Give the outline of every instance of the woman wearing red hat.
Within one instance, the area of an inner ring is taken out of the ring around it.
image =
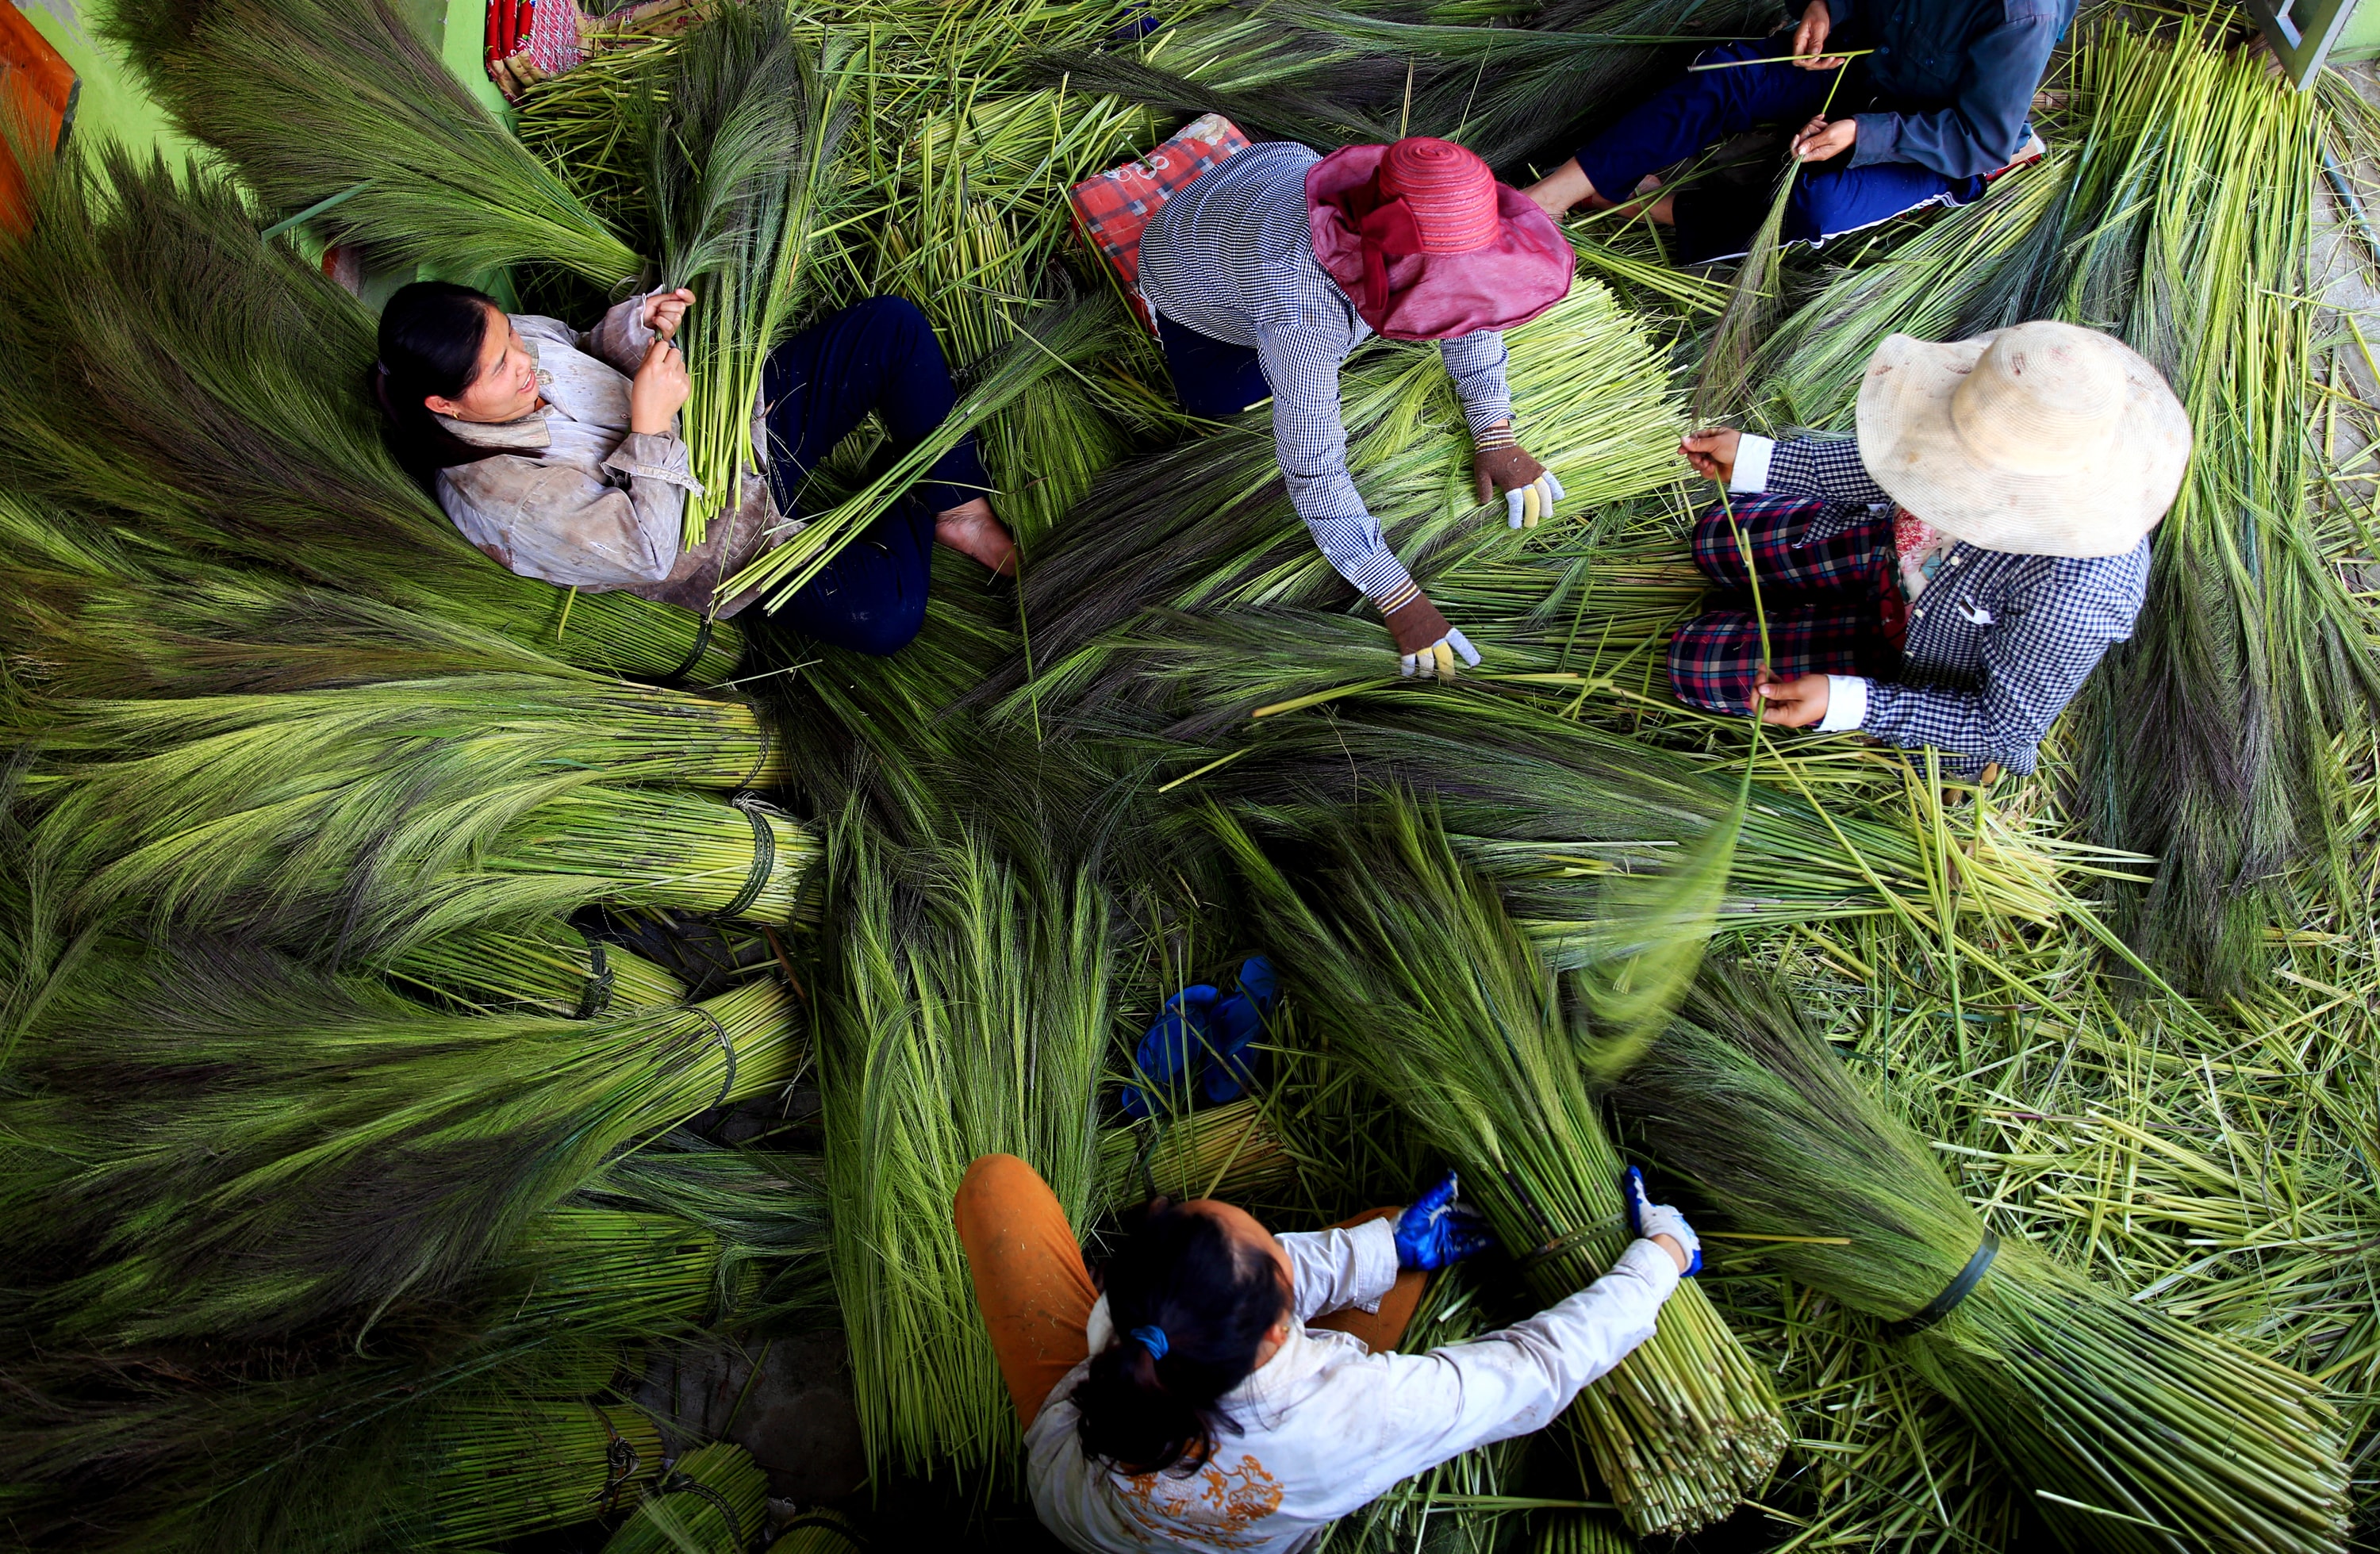
[[[1327,157],[1289,141],[1263,144],[1237,153],[1174,195],[1149,225],[1140,249],[1139,285],[1155,312],[1178,393],[1194,414],[1228,416],[1271,396],[1277,452],[1293,504],[1333,567],[1374,603],[1390,628],[1406,674],[1452,676],[1456,659],[1476,665],[1479,656],[1425,596],[1391,552],[1349,474],[1338,388],[1338,368],[1367,335],[1439,342],[1474,436],[1477,499],[1503,492],[1513,527],[1535,523],[1563,493],[1558,480],[1515,440],[1500,331],[1535,318],[1568,293],[1575,258],[1548,218],[1520,192],[1497,183],[1478,156],[1448,141],[1415,137],[1389,145],[1351,146]]]

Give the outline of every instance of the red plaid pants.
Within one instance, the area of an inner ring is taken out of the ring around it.
[[[1755,575],[1767,624],[1769,670],[1781,680],[1816,672],[1888,678],[1898,670],[1904,605],[1897,580],[1892,523],[1888,513],[1848,527],[1821,540],[1805,540],[1810,525],[1834,509],[1821,499],[1782,495],[1748,497],[1734,504],[1732,526],[1726,506],[1714,507],[1698,521],[1691,547],[1696,565],[1726,595],[1725,603],[1684,625],[1672,638],[1669,658],[1673,688],[1682,701],[1707,711],[1747,715],[1762,658],[1760,625],[1752,608],[1751,583]]]

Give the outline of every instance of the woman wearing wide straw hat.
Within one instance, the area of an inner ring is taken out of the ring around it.
[[[1500,331],[1533,319],[1568,293],[1575,258],[1548,218],[1517,191],[1498,184],[1478,156],[1447,141],[1414,137],[1390,145],[1353,146],[1327,157],[1284,141],[1242,150],[1171,197],[1140,240],[1138,285],[1155,312],[1178,395],[1196,415],[1228,416],[1271,396],[1277,453],[1294,506],[1332,566],[1381,611],[1407,674],[1451,676],[1457,657],[1475,665],[1478,655],[1422,593],[1390,548],[1349,475],[1338,387],[1338,368],[1367,335],[1439,342],[1474,436],[1476,499],[1504,492],[1512,527],[1534,523],[1562,493],[1559,481],[1515,441]]]
[[[1858,398],[1856,441],[1815,438],[1783,443],[1722,429],[1689,436],[1683,449],[1694,466],[1741,496],[1704,516],[1693,540],[1697,566],[1735,598],[1681,630],[1670,647],[1671,677],[1682,700],[1707,710],[1743,713],[1758,697],[1767,722],[1864,733],[1892,745],[1939,748],[1958,772],[2033,771],[2037,745],[2111,643],[2128,638],[2145,593],[2150,531],[2174,502],[2192,438],[2186,413],[2155,368],[2112,337],[2064,323],[2034,322],[1949,345],[1892,335],[1871,357]],[[1755,582],[1767,620],[1767,662],[1749,594]]]

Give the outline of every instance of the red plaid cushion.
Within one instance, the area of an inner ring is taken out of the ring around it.
[[[1154,318],[1137,285],[1140,244],[1147,226],[1169,198],[1225,159],[1250,145],[1248,139],[1222,115],[1209,112],[1144,157],[1075,186],[1069,197],[1075,227],[1113,269],[1132,307],[1145,325],[1155,331]]]

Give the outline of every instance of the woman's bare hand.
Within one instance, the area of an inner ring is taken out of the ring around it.
[[[647,297],[641,322],[663,340],[674,339],[683,321],[686,310],[696,299],[690,289],[681,287],[672,291],[652,293]]]
[[[667,337],[656,337],[631,382],[630,424],[633,432],[650,434],[667,433],[674,418],[690,395],[691,386],[682,352]]]
[[[1697,472],[1724,485],[1730,484],[1742,435],[1734,429],[1714,428],[1689,434],[1681,443],[1681,451]]]

